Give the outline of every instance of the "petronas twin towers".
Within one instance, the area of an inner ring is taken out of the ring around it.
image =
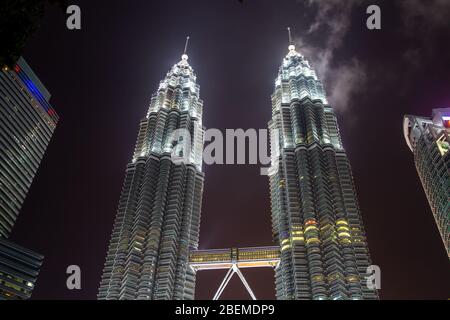
[[[272,116],[268,130],[279,132],[279,139],[272,147],[272,166],[269,174],[274,244],[278,247],[275,281],[277,299],[291,300],[304,299],[377,299],[377,291],[366,286],[367,268],[371,263],[349,162],[342,145],[334,110],[328,105],[322,85],[315,72],[291,43],[275,83],[275,91],[272,97]],[[128,165],[97,299],[138,299],[147,300],[194,299],[196,271],[190,264],[192,253],[198,249],[200,217],[203,188],[202,158],[204,129],[202,122],[203,104],[194,72],[188,61],[188,57],[185,53],[179,62],[172,67],[152,98],[147,116],[142,120],[132,161]],[[212,254],[212,258],[216,264],[223,256]],[[177,134],[180,130],[188,132],[189,136]],[[188,144],[189,154],[180,146]],[[180,162],[173,159],[174,155],[185,160]],[[238,251],[231,249],[233,260]]]

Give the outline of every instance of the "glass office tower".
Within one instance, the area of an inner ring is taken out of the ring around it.
[[[413,153],[417,171],[421,181],[432,211],[446,250],[447,254],[450,260],[450,108],[433,110],[432,118],[428,118],[413,116],[405,116],[404,121],[404,134],[407,144]]]
[[[15,222],[56,126],[58,122],[58,116],[49,103],[50,94],[27,64],[24,59],[20,58],[14,69],[3,67],[0,73],[0,237],[8,237]]]
[[[288,54],[284,59],[275,82],[275,90],[272,97],[272,118],[269,124],[272,140],[280,142],[271,144],[272,166],[269,171],[272,214],[273,236],[281,251],[280,263],[275,272],[276,292],[277,299],[289,300],[308,299],[378,299],[377,291],[368,288],[366,284],[367,269],[371,264],[367,243],[349,162],[342,144],[335,113],[327,101],[323,87],[307,60],[290,44]]]
[[[196,76],[188,61],[188,57],[185,53],[179,62],[172,67],[151,100],[147,116],[140,123],[140,128],[133,157],[126,170],[125,179],[99,290],[98,299],[194,299],[195,273],[189,266],[189,250],[198,248],[200,216],[204,176],[202,169],[203,136],[202,115],[203,103],[199,96],[199,86],[196,82]]]
[[[23,58],[20,58],[14,68],[3,67],[0,73],[0,299],[6,299],[17,300],[30,298],[33,289],[43,260],[43,256],[6,240],[9,236],[55,129],[59,118],[49,102],[50,94]]]
[[[43,259],[43,256],[32,251],[17,245],[0,237],[0,300],[22,300],[30,298],[36,282]]]

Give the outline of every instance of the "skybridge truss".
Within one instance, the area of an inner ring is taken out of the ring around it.
[[[190,254],[190,266],[194,271],[213,270],[228,270],[213,299],[218,300],[222,294],[234,274],[237,274],[240,279],[253,300],[256,300],[256,297],[240,269],[247,268],[260,268],[265,267],[276,268],[280,261],[280,248],[275,246],[270,247],[236,248],[224,249],[202,250],[192,251]]]

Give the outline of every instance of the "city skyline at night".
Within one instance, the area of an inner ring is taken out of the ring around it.
[[[22,55],[52,94],[52,103],[60,116],[57,127],[8,240],[45,255],[31,299],[211,299],[228,271],[214,267],[214,254],[230,254],[229,270],[238,265],[255,264],[258,268],[241,268],[239,277],[232,277],[219,295],[221,299],[251,299],[244,277],[257,299],[447,299],[450,279],[444,220],[449,209],[444,188],[435,204],[428,194],[441,181],[423,164],[418,167],[417,151],[405,142],[405,114],[412,123],[450,105],[449,36],[450,5],[433,0],[425,7],[415,0],[375,1],[382,11],[382,29],[372,30],[366,25],[368,4],[365,0],[340,3],[333,1],[211,1],[157,3],[138,0],[133,5],[124,1],[108,2],[74,1],[82,11],[82,27],[78,30],[67,29],[65,15],[49,6],[39,28],[29,39]],[[252,144],[246,142],[244,160],[239,161],[239,149],[228,149],[228,130],[257,133],[259,157],[261,152],[262,131],[269,129],[273,164],[252,162]],[[169,155],[175,150],[182,159],[184,138],[171,137],[171,131],[187,127],[192,145],[188,164],[175,165]],[[224,159],[223,164],[203,159],[204,146],[210,152],[215,141],[208,139],[215,132],[222,133],[223,149],[210,155]],[[365,287],[368,268],[371,264],[380,267],[382,288],[377,292]],[[71,290],[66,286],[68,266],[80,266],[82,288]],[[448,156],[441,136],[429,146],[447,160]],[[280,134],[280,156],[277,162],[272,133],[277,129]],[[188,51],[182,57],[186,34],[190,36]],[[293,30],[289,52],[286,26]],[[241,252],[251,258],[242,262],[236,254]],[[449,164],[439,161],[439,173]],[[164,206],[165,201],[173,201],[174,206]]]

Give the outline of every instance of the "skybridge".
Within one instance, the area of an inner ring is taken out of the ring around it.
[[[235,248],[225,249],[199,250],[191,251],[190,256],[190,266],[194,271],[213,270],[228,270],[219,288],[213,298],[213,300],[218,300],[234,274],[237,274],[253,300],[257,299],[250,287],[240,269],[247,268],[260,268],[265,267],[276,268],[280,261],[280,248],[275,245],[270,247]]]

